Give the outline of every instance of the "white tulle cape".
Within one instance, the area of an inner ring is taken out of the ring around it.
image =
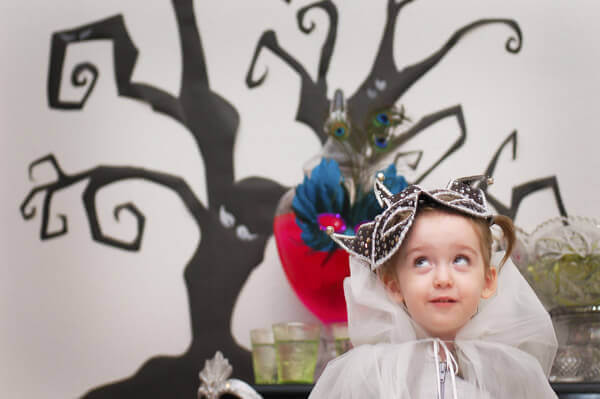
[[[434,339],[426,336],[401,306],[389,299],[381,282],[360,259],[350,256],[351,276],[345,280],[344,286],[348,312],[349,334],[355,349],[329,362],[308,399],[364,399],[368,398],[407,399],[438,398],[438,366],[434,352]],[[454,344],[458,373],[453,384],[448,376],[444,385],[444,398],[454,398],[454,388],[458,398],[557,398],[547,379],[557,348],[557,343],[550,317],[528,284],[509,260],[499,272],[497,293],[492,298],[482,301],[477,314],[471,320],[457,335]]]

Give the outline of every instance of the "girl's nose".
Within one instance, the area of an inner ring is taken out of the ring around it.
[[[435,268],[435,272],[434,279],[433,283],[435,288],[445,288],[453,286],[453,281],[449,266],[445,265],[437,265]]]

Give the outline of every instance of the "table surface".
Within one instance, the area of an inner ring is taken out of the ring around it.
[[[600,399],[600,383],[552,383],[551,385],[561,399]],[[278,398],[287,399],[306,399],[314,385],[289,385],[255,385],[254,388],[266,399],[274,399]]]

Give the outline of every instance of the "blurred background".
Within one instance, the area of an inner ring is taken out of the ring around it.
[[[282,192],[302,182],[305,164],[320,153],[323,144],[313,129],[295,119],[302,91],[300,75],[268,48],[259,52],[252,79],[269,72],[263,83],[252,89],[245,83],[260,37],[272,29],[280,45],[316,82],[321,50],[331,24],[328,14],[318,7],[309,11],[305,20],[316,24],[310,35],[297,28],[297,12],[312,1],[255,0],[251,2],[194,0],[192,17],[198,27],[204,58],[193,70],[204,64],[211,91],[186,102],[199,110],[179,119],[153,110],[146,101],[119,94],[113,41],[101,31],[97,40],[86,40],[87,30],[78,30],[79,39],[61,37],[66,44],[61,74],[51,77],[52,35],[121,15],[128,35],[139,52],[130,81],[147,84],[177,98],[182,86],[183,53],[174,6],[187,2],[162,0],[120,1],[35,0],[0,3],[0,139],[0,172],[5,183],[0,202],[2,220],[0,293],[0,394],[13,398],[76,398],[95,388],[140,374],[149,359],[158,357],[198,368],[223,344],[240,351],[230,357],[242,360],[250,346],[250,329],[282,321],[319,321],[294,294],[280,263],[269,219]],[[512,187],[540,178],[555,177],[568,215],[598,217],[600,199],[598,113],[600,29],[595,19],[600,7],[596,1],[441,1],[417,0],[403,8],[395,24],[392,58],[398,70],[427,58],[461,27],[483,18],[512,18],[522,29],[522,49],[516,54],[505,51],[505,43],[515,32],[504,24],[486,25],[469,33],[395,103],[413,120],[460,104],[466,127],[466,142],[422,180],[423,187],[444,186],[451,177],[482,174],[504,140],[516,129],[518,142],[515,160],[510,146],[500,153],[490,193],[510,207]],[[337,11],[337,35],[327,75],[327,99],[339,87],[349,98],[365,81],[372,68],[386,25],[386,0],[333,3]],[[401,148],[424,151],[420,165],[406,177],[409,182],[432,165],[461,134],[456,118],[446,118],[425,129]],[[553,191],[547,188],[524,198],[514,219],[526,232],[559,213]],[[93,238],[83,196],[87,186],[103,181],[94,202],[101,234],[129,244],[139,236],[139,221],[129,207],[114,218],[115,206],[130,203],[146,218],[139,248],[127,249]],[[94,86],[71,84],[71,71],[82,62],[92,63],[98,71]],[[47,184],[53,187],[50,200],[47,187],[32,197],[27,209],[37,211],[27,220],[19,209],[32,189]],[[59,87],[58,104],[80,103],[80,110],[49,105],[50,80]],[[206,158],[220,143],[221,126],[230,135],[229,147],[208,163]],[[52,153],[64,175],[84,174],[75,179],[63,178],[48,160],[27,171],[32,162]],[[238,118],[222,104],[204,108],[215,101],[214,92],[236,109]],[[266,181],[269,201],[251,194]],[[195,218],[190,204],[201,204],[208,215]],[[230,171],[219,176],[219,159],[228,158]],[[215,292],[192,284],[195,278],[205,279]],[[98,166],[118,167],[119,179]],[[229,298],[218,297],[228,284],[232,280]],[[142,171],[155,171],[154,180],[141,176]],[[139,172],[125,179],[128,166]],[[179,177],[172,186],[162,177]],[[216,225],[227,238],[219,242]],[[191,265],[202,272],[187,275]],[[250,367],[233,362],[234,370]],[[194,140],[199,133],[207,140]]]

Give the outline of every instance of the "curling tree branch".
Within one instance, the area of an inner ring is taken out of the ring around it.
[[[48,100],[50,107],[61,109],[82,109],[93,89],[99,74],[97,68],[92,64],[87,62],[78,64],[72,72],[72,82],[77,86],[81,86],[87,83],[87,79],[83,75],[84,71],[90,73],[92,78],[82,100],[78,102],[64,101],[60,99],[60,88],[67,46],[72,43],[96,40],[113,40],[113,57],[118,93],[123,96],[142,100],[149,103],[154,110],[168,115],[179,121],[184,119],[176,99],[166,92],[143,83],[132,82],[131,78],[138,55],[138,51],[127,32],[122,15],[118,15],[73,29],[57,32],[52,35],[51,48],[51,55],[48,78]]]
[[[246,82],[249,88],[254,88],[263,84],[268,75],[268,68],[259,78],[254,78],[257,59],[264,48],[268,49],[276,55],[299,75],[301,80],[301,87],[300,100],[296,115],[296,120],[310,127],[323,144],[328,137],[323,131],[322,127],[327,115],[329,104],[327,97],[327,75],[335,43],[337,33],[338,17],[336,6],[329,0],[323,0],[311,4],[300,9],[297,14],[297,20],[300,30],[305,33],[311,33],[315,27],[314,21],[308,27],[305,23],[306,13],[315,8],[319,8],[326,12],[330,21],[327,37],[322,46],[318,70],[317,81],[313,80],[305,67],[288,52],[279,45],[275,31],[269,30],[265,31],[261,36],[257,44],[246,78]]]
[[[509,26],[516,36],[508,39],[505,46],[506,50],[512,53],[516,53],[520,51],[522,44],[522,35],[519,25],[512,19],[482,19],[464,26],[452,34],[442,47],[425,59],[412,65],[407,66],[399,71],[395,65],[394,56],[394,35],[397,17],[401,9],[413,0],[404,1],[397,3],[393,0],[389,0],[388,5],[387,18],[383,36],[374,64],[369,74],[357,91],[348,101],[349,108],[353,110],[356,122],[363,126],[370,111],[387,107],[394,103],[416,82],[443,59],[446,54],[468,33],[482,26],[493,24],[503,24]],[[377,96],[368,95],[377,82],[382,82],[387,89],[377,93]]]
[[[29,164],[30,174],[35,167],[44,163],[50,163],[57,173],[57,179],[52,182],[34,187],[28,194],[20,207],[22,216],[26,219],[32,219],[36,214],[36,207],[30,203],[37,194],[44,194],[42,210],[42,224],[40,234],[41,239],[45,240],[63,235],[68,232],[66,215],[57,215],[62,221],[62,229],[52,232],[48,228],[51,215],[50,208],[52,196],[57,192],[83,180],[89,180],[83,194],[83,199],[93,239],[97,241],[111,246],[134,251],[140,248],[145,222],[145,217],[133,203],[129,202],[117,205],[112,213],[117,221],[123,211],[127,211],[135,217],[137,224],[137,233],[135,238],[129,242],[123,241],[102,233],[96,207],[96,198],[100,189],[112,183],[130,179],[140,179],[152,182],[168,188],[177,193],[192,216],[199,225],[206,224],[210,216],[204,206],[200,203],[187,183],[180,177],[141,168],[99,166],[77,174],[70,175],[63,172],[52,153]]]
[[[556,176],[549,176],[549,177],[537,179],[513,187],[511,197],[510,206],[505,205],[493,195],[489,193],[489,187],[486,182],[481,183],[481,188],[486,194],[489,203],[501,214],[514,219],[521,203],[526,197],[538,191],[550,188],[553,193],[560,216],[567,217],[567,213],[560,192]],[[492,177],[497,166],[498,160],[500,155],[509,144],[512,144],[512,160],[516,159],[517,143],[517,131],[515,130],[504,140],[492,158],[485,172],[485,175]]]
[[[301,31],[308,34],[312,32],[316,26],[314,22],[311,22],[310,26],[305,26],[305,19],[307,12],[315,8],[319,8],[327,13],[330,21],[327,36],[322,48],[319,62],[317,84],[327,84],[326,79],[329,68],[337,34],[338,18],[337,8],[335,6],[330,0],[324,0],[306,6],[300,9],[297,14],[297,19],[298,25]]]
[[[522,35],[520,27],[514,20],[499,18],[480,19],[464,26],[454,32],[442,46],[423,60],[398,70],[394,58],[394,35],[399,14],[412,0],[397,1],[388,0],[386,20],[383,35],[371,71],[358,89],[347,101],[347,107],[353,131],[349,139],[354,148],[363,148],[371,138],[366,131],[374,112],[387,109],[394,105],[410,87],[441,61],[458,42],[470,32],[487,25],[499,24],[508,26],[514,34],[506,40],[505,49],[513,54],[519,52],[522,45]],[[265,31],[257,44],[246,78],[247,85],[252,88],[263,84],[268,75],[268,69],[259,76],[255,77],[256,62],[263,49],[268,49],[299,74],[301,81],[300,99],[296,119],[311,127],[323,143],[327,138],[327,133],[323,131],[323,125],[328,115],[330,102],[327,98],[327,76],[337,32],[338,17],[337,10],[331,0],[323,0],[311,4],[300,9],[297,14],[297,20],[300,30],[305,33],[311,33],[315,28],[315,22],[308,24],[306,20],[307,12],[317,7],[329,15],[330,25],[321,51],[317,81],[312,79],[304,66],[279,45],[275,32],[271,30]],[[447,151],[427,170],[418,178],[417,182],[427,177],[433,169],[465,143],[466,129],[462,110],[459,105],[422,117],[406,132],[397,137],[392,138],[387,153],[393,150],[400,150],[402,145],[434,123],[449,116],[456,117],[460,130],[460,134]],[[384,155],[375,153],[368,162],[375,162]]]
[[[407,142],[414,137],[431,126],[446,118],[456,118],[460,132],[460,134],[447,150],[425,171],[411,183],[417,184],[427,177],[431,172],[453,153],[459,149],[464,143],[466,139],[467,131],[463,111],[461,105],[456,105],[440,111],[424,116],[408,130],[401,134],[392,138],[389,143],[389,152],[373,155],[372,163],[376,164],[382,158],[398,149]]]
[[[138,51],[128,34],[123,17],[119,15],[73,29],[56,32],[52,37],[51,58],[48,79],[48,99],[50,106],[54,108],[75,110],[83,108],[94,87],[99,75],[98,69],[89,62],[80,63],[73,69],[71,81],[73,85],[86,88],[83,98],[76,103],[60,100],[60,88],[67,45],[71,43],[95,40],[111,40],[113,44],[113,59],[116,83],[119,95],[139,100],[150,104],[153,109],[171,117],[186,127],[193,136],[204,159],[206,173],[209,207],[218,206],[226,199],[226,186],[234,182],[233,155],[235,137],[239,123],[239,114],[229,102],[210,90],[204,54],[194,12],[192,0],[172,0],[177,22],[182,52],[182,76],[181,89],[178,97],[145,83],[132,82],[131,78],[138,55]]]

